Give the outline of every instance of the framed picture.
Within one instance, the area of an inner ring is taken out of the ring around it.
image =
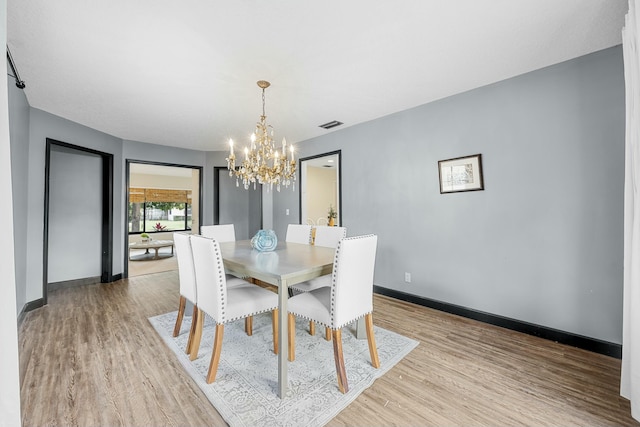
[[[440,188],[440,194],[458,192],[484,190],[483,176],[482,171],[482,159],[481,154],[474,155],[444,160],[438,161]]]

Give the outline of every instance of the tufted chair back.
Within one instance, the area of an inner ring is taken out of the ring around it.
[[[319,246],[335,248],[338,246],[339,241],[346,237],[347,229],[344,227],[316,226],[315,231],[314,245]]]
[[[222,324],[226,322],[226,312],[227,288],[226,284],[225,273],[222,256],[218,242],[212,239],[197,235],[191,235],[191,245],[193,253],[198,300],[198,307],[212,317],[217,324]]]
[[[310,244],[311,240],[312,225],[294,224],[289,224],[287,230],[285,241],[288,242],[304,244]]]
[[[213,225],[201,226],[201,234],[202,236],[214,239],[220,243],[236,241],[234,224],[224,224],[222,225]]]
[[[341,239],[337,247],[336,251],[332,276],[331,293],[331,329],[338,329],[355,320],[373,311],[373,283],[377,242],[377,235],[366,235]]]

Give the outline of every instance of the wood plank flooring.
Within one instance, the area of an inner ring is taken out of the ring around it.
[[[133,277],[155,273],[169,271],[178,269],[177,258],[175,255],[173,257],[163,258],[157,260],[135,261],[128,260],[128,274],[130,278]],[[132,249],[130,252],[130,256],[140,255],[146,252],[143,250]],[[171,254],[171,248],[159,248],[159,254]]]
[[[620,360],[612,358],[381,296],[374,297],[374,324],[419,340],[420,345],[330,422],[330,426],[603,426],[640,426],[630,416],[629,402],[619,396]],[[87,285],[50,292],[48,305],[28,313],[19,329],[20,368],[23,426],[130,426],[225,425],[224,421],[178,363],[147,321],[148,317],[178,309],[178,271],[171,271],[132,278],[109,284]]]

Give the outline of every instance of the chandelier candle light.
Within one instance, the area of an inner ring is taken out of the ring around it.
[[[269,184],[268,190],[274,185],[279,192],[282,185],[288,188],[292,183],[295,190],[296,170],[294,155],[294,147],[290,144],[290,159],[288,158],[286,149],[287,144],[284,137],[282,141],[282,152],[278,151],[273,140],[274,131],[272,126],[266,123],[265,104],[265,89],[271,86],[269,82],[261,80],[256,83],[262,90],[262,114],[251,137],[251,146],[243,148],[245,157],[240,166],[237,170],[235,164],[234,144],[232,139],[229,140],[230,152],[227,161],[230,176],[236,175],[236,185],[239,186],[240,177],[245,189],[249,189],[251,182],[256,189],[256,183]]]

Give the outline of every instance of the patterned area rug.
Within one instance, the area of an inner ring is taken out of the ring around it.
[[[308,322],[297,318],[296,331],[296,361],[288,363],[289,392],[285,399],[277,398],[277,356],[272,351],[271,315],[267,313],[254,316],[252,337],[247,336],[244,332],[244,321],[237,321],[226,325],[219,367],[215,383],[206,384],[205,378],[211,357],[214,333],[214,324],[210,317],[206,319],[198,358],[192,363],[184,352],[186,345],[191,318],[185,316],[179,336],[173,339],[172,334],[177,312],[173,312],[150,318],[150,322],[217,410],[230,426],[272,426],[293,425],[320,426],[325,424],[351,403],[359,394],[390,369],[417,346],[418,342],[382,328],[374,327],[381,368],[375,369],[371,364],[367,341],[355,339],[355,329],[343,328],[343,347],[346,370],[350,391],[344,395],[338,390],[332,342],[324,340],[324,328],[317,327],[315,336],[308,335]]]

